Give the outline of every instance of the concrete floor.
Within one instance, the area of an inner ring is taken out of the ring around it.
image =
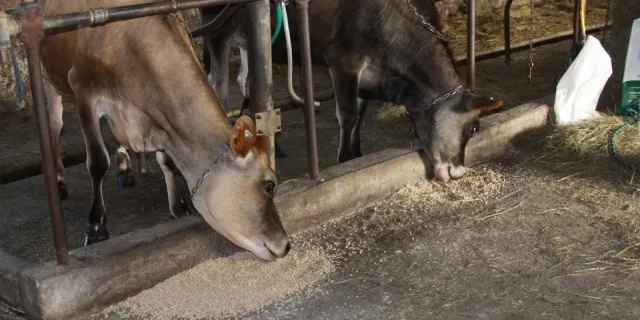
[[[322,250],[334,262],[334,271],[302,291],[277,301],[258,311],[240,312],[235,316],[244,319],[589,319],[638,319],[640,311],[637,295],[640,291],[640,281],[625,264],[606,259],[625,247],[615,229],[602,222],[624,215],[631,217],[640,213],[636,208],[624,214],[619,205],[632,202],[639,183],[620,185],[618,178],[630,176],[611,161],[598,163],[599,172],[586,172],[588,166],[577,163],[570,168],[561,168],[568,158],[553,159],[545,164],[535,162],[536,157],[528,153],[513,154],[502,164],[494,162],[476,168],[470,176],[449,187],[427,181],[412,189],[402,191],[353,214],[293,235],[294,250]],[[83,319],[99,320],[150,319],[125,310],[121,313],[98,314]],[[585,272],[605,266],[606,272]],[[582,199],[592,189],[597,195]],[[182,307],[186,312],[191,307],[187,304]],[[575,173],[586,174],[584,178]]]

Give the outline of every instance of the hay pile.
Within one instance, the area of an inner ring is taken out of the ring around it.
[[[550,152],[570,152],[582,157],[607,158],[611,157],[610,146],[610,140],[611,136],[615,130],[626,123],[625,118],[609,114],[599,113],[600,117],[592,120],[579,122],[564,126],[554,126],[553,131],[548,137],[547,147]],[[638,167],[640,164],[640,125],[631,125],[624,129],[616,136],[615,143],[616,151],[621,159],[629,165]]]

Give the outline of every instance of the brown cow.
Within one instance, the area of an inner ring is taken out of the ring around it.
[[[81,125],[87,151],[87,165],[92,181],[93,194],[86,244],[108,239],[106,212],[102,192],[102,181],[109,167],[110,160],[99,129],[99,118],[105,116],[117,142],[135,152],[155,152],[165,176],[170,205],[173,215],[180,199],[189,198],[208,224],[231,241],[263,259],[271,260],[288,254],[290,244],[273,201],[277,178],[268,164],[263,139],[257,139],[253,120],[245,116],[231,126],[204,74],[189,41],[188,33],[181,25],[178,15],[161,15],[113,23],[93,28],[84,28],[47,37],[42,43],[41,54],[56,157],[60,160],[61,93],[73,96]],[[44,14],[48,15],[82,11],[98,7],[109,7],[141,3],[148,0],[59,0],[45,2]],[[186,194],[180,191],[178,181],[180,174],[192,192]],[[59,161],[59,185],[64,186],[63,168]]]
[[[339,163],[361,156],[359,130],[368,100],[376,99],[405,105],[410,115],[416,135],[433,166],[436,177],[443,181],[462,177],[464,173],[464,151],[469,138],[479,130],[478,115],[484,110],[490,110],[501,106],[503,102],[480,96],[466,90],[455,68],[453,56],[440,31],[440,22],[433,0],[311,0],[309,7],[309,18],[313,64],[328,66],[331,75],[336,102],[336,114],[340,127]],[[245,10],[241,7],[219,31],[206,37],[205,57],[210,58],[205,67],[210,67],[209,78],[221,101],[227,101],[228,92],[228,59],[230,47],[234,45],[247,52],[246,33],[242,26],[247,25]],[[290,25],[294,60],[299,66],[300,56],[300,42],[295,4],[288,4],[287,9]],[[285,37],[281,35],[272,47],[273,62],[284,65],[287,61]],[[202,22],[208,22],[221,11],[221,6],[201,8]],[[275,10],[272,4],[272,23],[275,24]],[[237,78],[242,88],[244,75]],[[247,70],[244,64],[241,74]]]

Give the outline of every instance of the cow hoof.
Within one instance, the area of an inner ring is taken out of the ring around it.
[[[87,231],[85,238],[84,246],[87,247],[86,246],[109,239],[109,233],[105,225],[94,225],[96,226],[91,226]]]
[[[135,177],[130,171],[126,171],[124,172],[119,172],[117,176],[117,179],[119,187],[122,188],[132,187],[136,184]]]
[[[58,186],[59,196],[60,200],[66,200],[68,197],[68,192],[67,187],[65,182],[61,181],[58,182]]]

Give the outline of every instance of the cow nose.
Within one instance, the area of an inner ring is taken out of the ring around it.
[[[288,254],[291,248],[291,245],[289,241],[287,241],[285,248],[284,255]]]
[[[270,253],[279,258],[286,256],[289,252],[291,248],[291,244],[288,240],[284,240],[287,242],[283,243],[282,242],[278,245],[275,245],[267,243],[264,243],[264,245]]]
[[[465,174],[466,170],[464,166],[460,165],[458,166],[453,166],[449,167],[449,174],[452,180],[453,179],[454,180],[459,179]]]

